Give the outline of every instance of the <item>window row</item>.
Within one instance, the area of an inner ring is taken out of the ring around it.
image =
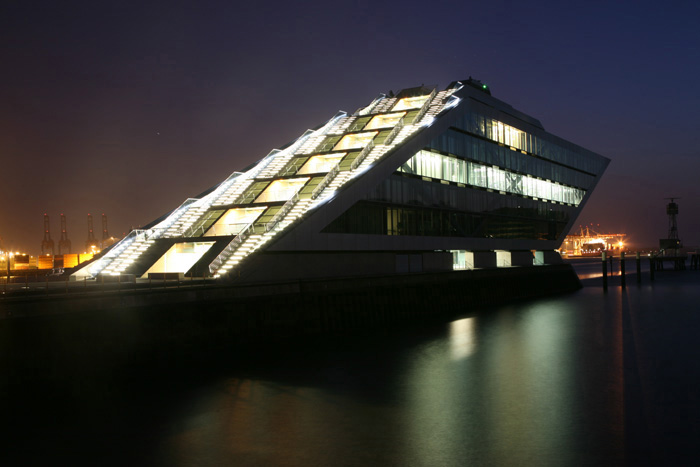
[[[421,150],[399,168],[399,172],[428,177],[480,187],[515,194],[522,195],[569,204],[576,206],[582,201],[586,191],[576,188],[570,187],[501,169],[496,167],[483,165],[443,155],[436,152]]]
[[[566,222],[577,209],[572,206],[548,203],[543,201],[491,192],[479,189],[439,183],[403,176],[397,174],[390,177],[381,183],[365,196],[364,200],[398,205],[431,207],[476,213],[496,213],[510,216],[554,220]]]
[[[493,214],[487,215],[476,213],[452,211],[432,208],[411,207],[379,204],[360,201],[328,225],[322,232],[326,233],[428,236],[548,240],[556,240],[562,233],[566,225],[565,221],[556,221],[540,219],[529,219]]]
[[[435,138],[428,144],[427,148],[454,155],[458,157],[468,159],[488,165],[493,165],[513,171],[528,174],[533,176],[551,180],[560,183],[586,189],[594,184],[596,177],[586,173],[545,160],[533,157],[464,133],[455,129],[451,129]]]
[[[459,118],[455,126],[463,130],[502,144],[561,163],[574,168],[599,175],[606,165],[606,160],[602,157],[584,150],[577,151],[566,149],[555,143],[528,133],[499,121],[472,111],[466,113]]]

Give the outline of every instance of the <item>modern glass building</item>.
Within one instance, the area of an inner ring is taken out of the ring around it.
[[[135,230],[99,258],[73,273],[76,278],[127,274],[144,278],[170,273],[196,277],[211,276],[253,281],[332,277],[541,265],[559,262],[558,249],[610,160],[546,132],[540,122],[492,96],[488,87],[472,78],[450,84],[445,90],[422,86],[379,97],[353,114],[341,112],[316,129],[308,131],[283,149],[275,150],[242,172],[236,172],[202,195],[186,200],[182,205],[141,230]]]

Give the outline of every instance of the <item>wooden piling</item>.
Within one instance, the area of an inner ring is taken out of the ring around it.
[[[625,265],[625,254],[624,252],[620,252],[620,267],[621,283],[621,287],[622,289],[626,288],[626,284]]]
[[[602,267],[603,287],[603,291],[607,291],[608,286],[607,279],[607,270],[606,253],[604,250],[601,254],[602,260]]]
[[[650,281],[654,282],[654,278],[655,270],[656,266],[655,261],[653,257],[651,257],[649,258],[650,268]]]
[[[636,252],[636,262],[637,280],[637,284],[641,283],[641,259],[640,252]]]
[[[611,254],[609,258],[610,268],[610,275],[611,277],[614,276],[614,270],[613,259],[613,255]]]

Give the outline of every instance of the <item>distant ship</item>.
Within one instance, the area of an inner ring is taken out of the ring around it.
[[[604,234],[594,231],[588,226],[584,227],[580,226],[579,233],[567,235],[560,249],[561,253],[566,256],[595,257],[599,257],[603,251],[613,254],[618,254],[626,250],[624,239],[627,235],[623,233]]]

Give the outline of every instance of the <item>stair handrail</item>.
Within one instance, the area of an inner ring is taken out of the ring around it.
[[[359,166],[369,153],[374,147],[374,142],[370,141],[363,149],[357,157],[355,158],[351,164],[351,170],[354,170]]]
[[[123,238],[118,242],[103,256],[91,264],[87,266],[87,271],[92,278],[101,272],[117,259],[119,255],[129,248],[139,236],[143,236],[148,239],[148,233],[157,231],[161,236],[167,228],[155,228],[151,229],[133,229]]]
[[[398,134],[404,126],[404,117],[402,117],[397,123],[395,126],[386,138],[383,144],[385,145],[389,145]]]
[[[428,98],[425,102],[412,122],[413,124],[417,124],[422,118],[428,110],[433,99],[437,93],[437,89],[433,89]]]
[[[272,218],[265,226],[265,231],[268,232],[272,230],[277,224],[291,209],[299,200],[299,196],[298,192],[293,195]]]
[[[340,171],[340,162],[338,162],[328,173],[312,192],[311,199],[316,199],[321,193],[331,182]]]
[[[243,242],[255,231],[254,222],[251,222],[244,227],[226,246],[222,251],[209,265],[209,270],[212,274],[217,271],[220,267]]]

